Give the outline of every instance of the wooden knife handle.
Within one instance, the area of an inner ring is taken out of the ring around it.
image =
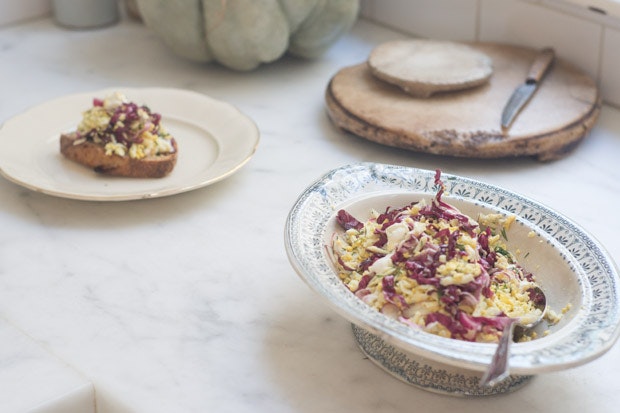
[[[535,59],[528,73],[527,80],[526,78],[527,83],[532,83],[539,82],[543,77],[546,72],[551,65],[555,57],[554,49],[550,48],[546,48],[541,50]]]

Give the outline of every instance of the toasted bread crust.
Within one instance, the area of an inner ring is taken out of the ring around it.
[[[77,138],[77,133],[70,133],[68,134],[62,134],[60,138],[60,151],[66,158],[88,167],[99,173],[116,176],[140,178],[160,178],[169,174],[173,169],[177,160],[177,145],[175,139],[171,140],[175,151],[170,154],[147,157],[142,159],[135,159],[128,156],[106,155],[105,150],[103,146],[89,141],[77,144],[73,144]]]

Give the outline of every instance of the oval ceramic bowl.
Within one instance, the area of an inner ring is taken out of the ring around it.
[[[519,252],[520,263],[535,275],[546,293],[550,307],[558,313],[568,307],[560,322],[553,326],[541,325],[539,339],[512,345],[509,361],[511,377],[493,388],[479,386],[479,380],[492,358],[496,345],[489,343],[475,343],[445,338],[411,328],[376,311],[354,296],[339,279],[332,262],[330,243],[333,234],[340,230],[335,221],[335,213],[343,208],[360,220],[365,220],[373,208],[380,211],[389,206],[399,207],[422,198],[431,199],[437,190],[434,180],[435,172],[406,167],[368,163],[339,168],[329,172],[305,190],[290,211],[285,227],[285,245],[290,262],[301,278],[336,310],[353,324],[354,337],[362,350],[374,362],[400,379],[427,390],[456,395],[488,395],[516,390],[534,374],[560,370],[583,364],[605,353],[620,336],[620,280],[614,263],[597,241],[569,219],[528,198],[482,182],[447,174],[441,176],[447,190],[442,199],[474,218],[481,212],[496,212],[516,216],[516,223],[507,234],[509,249]]]

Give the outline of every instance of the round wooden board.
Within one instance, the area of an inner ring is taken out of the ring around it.
[[[509,131],[503,132],[500,125],[501,111],[516,87],[523,83],[537,51],[529,48],[498,44],[468,44],[492,57],[494,74],[486,85],[463,91],[442,93],[428,98],[414,98],[395,86],[376,78],[371,74],[366,62],[341,69],[331,80],[326,91],[327,110],[332,121],[343,130],[378,143],[420,152],[461,157],[484,158],[496,158],[520,156],[534,156],[543,161],[560,158],[572,150],[587,134],[598,118],[601,106],[601,98],[595,83],[588,75],[558,57],[533,97],[514,122]]]

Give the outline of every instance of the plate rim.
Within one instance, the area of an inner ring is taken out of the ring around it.
[[[7,119],[0,124],[0,143],[7,129],[15,123],[24,122],[30,114],[41,109],[81,99],[91,99],[97,96],[103,96],[113,92],[120,91],[131,98],[131,94],[140,94],[155,95],[164,93],[174,95],[179,99],[197,99],[229,111],[237,116],[245,122],[246,133],[244,137],[249,148],[245,153],[234,160],[234,164],[224,171],[217,174],[209,175],[206,171],[200,179],[186,184],[178,184],[171,186],[164,186],[143,190],[137,189],[133,191],[121,194],[102,194],[77,191],[66,188],[55,189],[15,175],[2,164],[6,161],[0,153],[0,176],[15,184],[36,192],[61,198],[85,201],[107,202],[140,200],[164,197],[184,193],[208,186],[224,179],[235,173],[251,160],[256,152],[261,139],[260,132],[256,122],[234,105],[225,101],[217,99],[203,93],[187,89],[168,87],[131,87],[117,86],[62,95],[31,106]],[[223,154],[219,153],[211,166],[216,165]],[[169,112],[163,113],[155,107],[155,111],[165,116]],[[30,138],[27,142],[31,142],[39,138],[35,136]],[[168,116],[177,117],[182,113],[175,113]],[[109,177],[110,180],[123,178]],[[219,139],[214,138],[218,143],[219,148]]]
[[[484,371],[488,365],[495,348],[495,344],[479,343],[470,343],[437,337],[429,340],[429,334],[425,333],[424,343],[411,337],[411,333],[405,336],[399,333],[404,327],[394,330],[394,325],[386,327],[387,322],[377,322],[353,313],[341,303],[337,303],[320,292],[309,279],[300,257],[293,244],[300,228],[295,227],[299,222],[299,215],[304,208],[309,208],[307,204],[312,196],[322,196],[329,200],[330,194],[327,184],[335,182],[334,176],[345,176],[348,184],[352,189],[344,197],[350,199],[353,194],[363,194],[367,189],[369,194],[378,190],[368,190],[367,183],[362,183],[355,187],[355,175],[362,173],[370,180],[382,174],[386,175],[394,174],[394,182],[385,185],[411,184],[412,178],[422,176],[430,181],[436,172],[417,168],[368,162],[342,166],[327,172],[304,190],[292,207],[287,218],[285,228],[285,248],[291,265],[305,283],[345,319],[378,335],[391,344],[433,360],[450,363],[465,368]],[[614,311],[608,315],[608,323],[603,332],[599,332],[599,341],[592,343],[587,339],[580,357],[561,358],[539,345],[541,339],[523,344],[529,348],[527,352],[511,356],[512,371],[521,374],[529,374],[536,372],[559,370],[583,364],[596,358],[605,353],[616,341],[620,335],[620,309],[617,304],[610,304]],[[460,182],[511,195],[515,199],[548,213],[576,232],[576,236],[587,238],[589,247],[595,247],[597,258],[606,266],[602,270],[613,288],[608,293],[617,299],[620,294],[620,279],[617,266],[607,252],[598,241],[577,224],[563,215],[530,198],[497,186],[457,175],[442,173],[443,182]],[[305,242],[311,250],[317,247],[315,237],[323,237],[328,217],[321,224],[323,234],[316,234]],[[582,318],[589,320],[593,313],[589,308],[586,314],[578,313],[580,323]],[[317,251],[311,251],[316,254],[309,259],[324,259]],[[461,354],[469,350],[474,352],[466,357]],[[324,218],[318,213],[313,216],[318,219]],[[561,344],[553,343],[552,350]],[[440,351],[435,347],[440,340]],[[587,301],[591,304],[596,301],[591,298]],[[573,334],[570,329],[566,335]],[[450,351],[443,351],[446,346]],[[461,355],[455,353],[457,348]],[[426,191],[429,195],[435,192]]]

